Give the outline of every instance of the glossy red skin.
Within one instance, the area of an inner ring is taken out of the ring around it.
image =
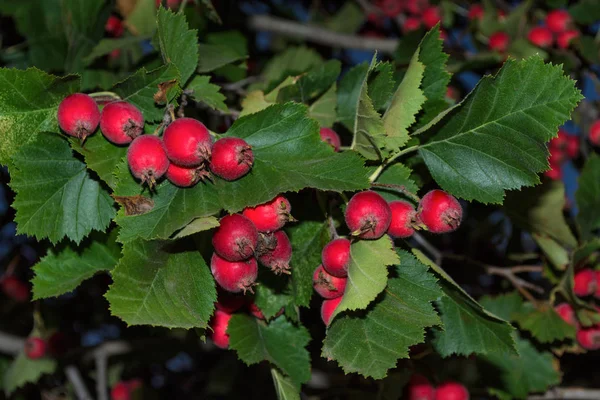
[[[404,33],[406,33],[418,30],[421,26],[421,19],[417,17],[408,16],[405,20],[402,26],[402,29]]]
[[[348,203],[345,214],[345,221],[352,234],[362,239],[378,239],[386,232],[391,222],[391,210],[387,202],[378,193],[371,191],[365,191],[355,194]]]
[[[212,153],[210,161],[210,169],[216,175],[228,181],[232,181],[240,178],[248,173],[252,167],[254,159],[253,153],[249,144],[241,138],[228,137],[217,140],[212,147]]]
[[[127,158],[130,169],[133,175],[144,182],[148,182],[152,183],[152,180],[159,180],[166,172],[170,163],[165,150],[162,140],[156,136],[150,135],[142,135],[133,140],[128,149],[127,154]]]
[[[468,11],[468,16],[469,20],[480,20],[483,18],[484,14],[484,9],[482,5],[480,4],[474,4],[472,5],[471,5]]]
[[[168,168],[166,174],[167,179],[172,183],[177,186],[182,187],[191,187],[197,184],[200,180],[203,175],[201,167],[182,167],[175,164],[171,163]]]
[[[217,301],[215,304],[216,309],[226,312],[231,314],[237,311],[241,308],[247,303],[248,299],[244,296],[240,294],[234,294],[224,290],[217,286]]]
[[[582,328],[584,327],[578,329],[576,335],[577,340],[581,347],[587,350],[600,350],[600,328],[599,324],[594,326],[589,328]]]
[[[313,287],[320,296],[326,299],[332,299],[340,297],[344,294],[347,282],[347,278],[339,278],[329,274],[321,265],[316,268],[313,274]]]
[[[445,382],[438,386],[435,391],[435,400],[469,400],[469,393],[467,389],[462,384],[455,382]]]
[[[566,49],[569,48],[572,41],[580,36],[580,35],[579,31],[571,29],[564,32],[559,33],[557,37],[557,43],[558,47],[562,49]]]
[[[59,105],[57,113],[58,124],[63,131],[69,135],[77,138],[84,139],[88,136],[94,133],[97,128],[100,121],[100,111],[94,99],[86,94],[80,93],[76,93],[66,97]]]
[[[245,261],[235,262],[230,262],[214,253],[211,259],[211,271],[216,281],[223,289],[232,293],[251,291],[258,274],[258,266],[256,261],[253,257]]]
[[[571,305],[567,303],[561,303],[554,307],[555,312],[568,324],[573,326],[577,326],[578,324],[575,313]]]
[[[115,384],[111,390],[111,400],[130,400],[131,398],[131,390],[129,385],[125,382],[117,382],[119,383]]]
[[[23,282],[17,278],[13,276],[5,276],[0,282],[3,292],[10,298],[17,302],[27,302],[30,297],[30,291],[28,286]]]
[[[339,136],[335,131],[331,129],[326,127],[322,127],[319,132],[322,141],[328,144],[333,147],[335,152],[339,152],[341,145],[341,140]]]
[[[223,311],[217,309],[214,314],[209,324],[212,329],[212,331],[210,335],[213,342],[216,346],[222,349],[227,349],[229,346],[229,336],[226,332],[232,315]]]
[[[220,224],[215,231],[212,238],[212,243],[215,250],[220,256],[231,262],[241,261],[252,257],[257,246],[258,240],[258,232],[252,221],[240,214],[234,214],[223,217],[220,221]]]
[[[510,37],[507,33],[503,32],[496,32],[489,37],[489,41],[488,46],[490,50],[495,51],[502,53],[506,52],[510,41]]]
[[[25,342],[25,355],[30,359],[34,360],[39,359],[45,356],[47,349],[47,344],[45,340],[41,338],[37,337],[29,337]]]
[[[342,296],[332,299],[327,299],[323,301],[321,308],[321,317],[325,325],[327,326],[331,323],[331,318],[334,312],[343,298]]]
[[[264,265],[270,268],[273,272],[280,273],[289,273],[289,265],[292,255],[292,248],[291,243],[287,235],[283,230],[274,232],[274,236],[277,241],[277,245],[274,249],[263,254],[259,257],[259,261]]]
[[[105,31],[110,35],[114,37],[121,37],[124,31],[124,27],[123,23],[121,19],[114,15],[111,15],[107,20],[106,24],[105,25]]]
[[[411,236],[414,232],[412,225],[416,215],[416,211],[413,205],[407,201],[397,200],[389,203],[392,214],[391,222],[387,232],[390,235],[395,238],[406,238]]]
[[[347,238],[339,238],[331,241],[322,249],[322,265],[328,273],[336,277],[342,278],[347,276],[347,272],[351,261],[351,255],[350,251],[351,243]]]
[[[589,139],[591,143],[595,146],[600,146],[600,120],[597,120],[591,125],[589,133]]]
[[[551,31],[555,33],[560,33],[565,31],[569,26],[572,22],[572,18],[568,12],[564,10],[553,10],[548,13],[546,19],[546,24]]]
[[[271,232],[281,229],[290,218],[291,206],[288,200],[280,195],[268,202],[254,207],[248,207],[243,210],[242,214],[253,222],[259,232]]]
[[[585,268],[575,273],[574,278],[574,284],[573,289],[575,294],[579,297],[583,297],[595,294],[598,287],[598,284],[596,272],[589,268]]]
[[[407,386],[407,394],[408,400],[433,400],[435,395],[435,388],[431,384],[428,379],[421,375],[415,374],[411,378]]]
[[[164,131],[163,138],[167,155],[171,161],[179,165],[189,167],[198,166],[210,157],[212,145],[212,138],[207,128],[200,122],[191,118],[179,118],[170,124]]]
[[[103,135],[112,143],[120,145],[131,143],[135,138],[143,134],[144,118],[140,110],[132,104],[122,101],[116,101],[107,104],[102,111],[100,121],[100,128]]]
[[[542,48],[546,48],[552,46],[553,42],[553,36],[552,32],[546,27],[538,26],[531,29],[528,34],[528,40],[533,44],[537,46]]]
[[[429,29],[433,28],[437,24],[441,21],[441,17],[439,8],[435,6],[430,6],[424,10],[421,18],[426,28]]]
[[[449,194],[441,190],[432,190],[422,198],[417,211],[417,220],[425,225],[430,232],[435,233],[444,233],[451,232],[457,229],[461,222],[462,218],[462,209],[458,200]]]

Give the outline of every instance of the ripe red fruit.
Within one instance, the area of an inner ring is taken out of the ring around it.
[[[495,51],[502,53],[506,52],[509,44],[510,39],[509,35],[505,32],[497,32],[492,34],[489,38],[488,46],[490,50]]]
[[[589,137],[590,142],[595,146],[600,146],[600,120],[597,120],[591,125],[588,137]]]
[[[142,184],[146,183],[151,187],[155,186],[156,181],[162,177],[166,172],[170,164],[165,151],[163,143],[158,137],[151,135],[142,135],[133,140],[127,151],[127,160],[131,171],[134,176],[141,180]]]
[[[550,163],[550,168],[549,170],[544,172],[545,176],[552,180],[561,180],[562,178],[562,169],[560,165],[556,164]]]
[[[407,386],[408,400],[434,400],[435,392],[434,388],[427,378],[421,375],[413,374]]]
[[[121,382],[116,383],[111,390],[111,400],[130,400],[131,398],[131,391],[129,385],[125,382],[121,381]]]
[[[555,33],[560,33],[565,31],[573,21],[569,13],[565,10],[553,10],[548,13],[546,19],[546,24],[551,31]]]
[[[210,169],[216,175],[226,180],[231,181],[238,179],[248,173],[252,167],[254,159],[251,147],[247,142],[239,138],[228,137],[220,139],[214,143],[210,163]]]
[[[231,314],[243,307],[247,300],[247,298],[242,295],[228,292],[217,286],[217,301],[215,304],[216,309],[226,312]]]
[[[391,221],[391,210],[387,202],[378,193],[371,191],[364,191],[356,194],[352,197],[348,203],[345,214],[345,221],[353,236],[357,236],[363,239],[379,239],[387,230]]]
[[[441,384],[436,388],[434,400],[469,400],[469,393],[466,388],[462,384],[455,382],[450,381]]]
[[[406,238],[410,236],[414,233],[414,229],[412,225],[416,215],[416,212],[412,204],[406,201],[398,200],[389,203],[392,214],[391,222],[387,233],[393,237],[398,238]]]
[[[25,342],[25,347],[24,349],[26,357],[33,360],[39,359],[45,356],[47,347],[46,341],[39,337],[29,337]]]
[[[537,46],[542,48],[546,48],[551,46],[553,42],[553,35],[551,31],[546,27],[538,26],[531,29],[528,34],[528,38],[530,42]]]
[[[167,179],[172,183],[177,186],[182,187],[191,187],[198,183],[200,180],[210,176],[210,173],[201,167],[182,167],[175,164],[171,163],[168,168],[166,174]]]
[[[404,21],[403,26],[402,24],[402,29],[405,34],[414,31],[418,30],[421,26],[421,19],[417,17],[409,16]]]
[[[2,290],[6,296],[12,299],[17,302],[27,302],[30,296],[30,292],[28,286],[17,278],[11,275],[3,277],[0,283]]]
[[[577,136],[573,135],[567,135],[567,140],[566,151],[567,155],[571,158],[576,158],[579,152],[579,140]]]
[[[164,131],[163,139],[168,157],[171,161],[181,166],[188,166],[186,167],[198,166],[210,158],[212,145],[212,138],[207,128],[200,122],[191,118],[180,118],[171,123]]]
[[[105,25],[105,31],[110,35],[114,37],[119,37],[123,35],[124,29],[123,23],[121,19],[114,15],[111,15],[108,19]]]
[[[321,308],[321,317],[326,326],[330,324],[332,316],[339,304],[342,300],[342,296],[332,299],[327,299],[323,301]]]
[[[341,140],[339,136],[335,131],[331,129],[326,127],[322,127],[319,132],[322,141],[328,144],[333,147],[335,152],[339,152],[341,145]]]
[[[432,190],[422,198],[417,211],[417,221],[424,224],[431,233],[446,233],[456,230],[460,225],[462,217],[462,209],[457,199],[451,195],[441,190]]]
[[[579,37],[579,31],[571,29],[564,32],[559,33],[557,37],[557,44],[559,48],[563,49],[567,49],[570,45],[573,40]]]
[[[574,278],[574,284],[573,289],[575,294],[580,297],[583,297],[594,294],[596,292],[598,285],[597,277],[595,271],[589,268],[585,268],[575,273]]]
[[[94,133],[100,121],[100,112],[96,103],[92,97],[82,93],[76,93],[66,97],[60,104],[58,108],[57,115],[58,123],[61,129],[70,136],[76,137],[83,141],[88,136]]]
[[[215,250],[220,256],[231,262],[240,261],[250,258],[253,255],[258,243],[258,232],[252,221],[240,214],[234,214],[223,217],[220,221],[220,225],[216,230],[212,239],[212,243]]]
[[[351,256],[350,251],[351,243],[348,239],[342,238],[338,238],[328,243],[322,250],[322,264],[324,269],[330,274],[336,277],[346,277],[351,260]]]
[[[291,206],[288,200],[280,194],[272,200],[266,203],[252,207],[248,207],[243,210],[242,214],[253,222],[259,232],[270,232],[278,230],[284,226],[286,222],[293,220],[290,214],[291,210]]]
[[[484,13],[484,9],[482,5],[480,4],[474,4],[472,5],[471,5],[468,11],[468,16],[469,20],[479,20],[483,19]]]
[[[259,256],[259,261],[264,265],[270,268],[274,273],[279,274],[283,273],[290,274],[289,268],[290,269],[289,263],[292,256],[292,247],[289,239],[285,232],[280,230],[275,232],[273,235],[276,240],[276,246],[271,250],[269,250]]]
[[[576,327],[578,323],[573,309],[570,304],[566,303],[561,303],[554,307],[555,312],[568,324]]]
[[[395,0],[400,3],[404,3],[404,7],[407,12],[418,15],[422,13],[425,8],[429,6],[429,1],[427,0],[405,0],[401,1]]]
[[[441,22],[441,17],[439,8],[435,6],[430,6],[425,9],[421,17],[423,22],[425,26],[429,29],[433,28],[437,23]]]
[[[600,326],[597,325],[589,328],[581,328],[577,330],[576,336],[577,340],[581,347],[588,350],[600,350]]]
[[[346,288],[347,278],[342,278],[336,277],[330,274],[321,265],[314,271],[313,278],[313,286],[316,292],[324,298],[327,299],[333,299],[342,296]]]
[[[229,336],[226,332],[232,315],[223,311],[217,309],[214,314],[209,324],[212,329],[212,331],[210,335],[213,342],[216,346],[223,349],[227,349],[229,346]]]
[[[256,261],[253,257],[245,261],[231,262],[221,257],[216,253],[214,253],[211,260],[211,271],[217,283],[224,289],[230,292],[235,293],[250,291],[251,293],[258,274],[258,266]]]
[[[117,101],[107,104],[102,110],[100,122],[100,129],[104,136],[111,142],[118,145],[127,144],[137,137],[143,134],[144,118],[139,109],[135,106],[124,101]]]

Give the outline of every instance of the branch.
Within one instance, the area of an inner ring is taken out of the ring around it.
[[[11,355],[17,355],[24,347],[25,339],[20,337],[9,334],[0,331],[0,352]]]
[[[98,400],[109,400],[108,391],[108,381],[107,377],[108,363],[108,357],[104,354],[97,353],[95,358],[96,370],[96,388],[97,396]]]
[[[382,53],[393,54],[398,46],[398,40],[392,39],[380,39],[339,33],[316,26],[308,24],[304,24],[293,21],[266,15],[255,15],[249,18],[249,25],[251,29],[262,31],[270,31],[282,35],[302,39],[326,46],[352,49],[367,50],[376,50]]]
[[[547,391],[546,394],[529,396],[528,399],[531,400],[595,400],[600,399],[600,389],[590,389],[574,387],[570,387],[562,388],[558,387]]]
[[[65,366],[65,374],[73,387],[78,400],[94,400],[88,391],[86,386],[80,373],[76,366],[72,365]]]

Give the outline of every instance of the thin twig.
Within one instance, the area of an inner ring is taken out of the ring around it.
[[[23,348],[25,343],[25,339],[20,337],[9,334],[8,333],[0,332],[0,352],[6,354],[11,355],[15,355],[19,353]]]
[[[558,387],[550,390],[544,394],[540,395],[533,395],[528,397],[529,400],[595,400],[600,399],[600,389],[593,389],[574,387],[568,387],[562,388]]]
[[[67,378],[73,387],[78,400],[93,400],[93,399],[88,390],[79,371],[77,367],[73,365],[69,365],[65,367],[65,374]]]
[[[222,89],[234,92],[240,95],[245,95],[246,91],[244,87],[252,83],[259,81],[261,77],[255,76],[250,76],[240,80],[236,82],[230,83],[225,84],[221,85]]]
[[[415,151],[419,149],[419,145],[415,145],[404,149],[400,151],[379,166],[369,178],[371,182],[375,182],[380,175],[386,167],[393,163],[396,159],[403,155],[413,151]]]
[[[421,246],[427,250],[430,254],[434,258],[435,264],[440,265],[443,258],[443,254],[434,246],[425,239],[425,237],[418,232],[415,231],[412,236]]]
[[[109,400],[108,391],[107,373],[108,365],[108,359],[105,353],[97,353],[95,357],[96,371],[96,388],[97,396],[99,400]]]
[[[332,216],[330,214],[327,218],[330,236],[332,240],[338,239],[339,237],[335,225],[335,223]]]

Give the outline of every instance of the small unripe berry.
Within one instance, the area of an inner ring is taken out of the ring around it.
[[[445,382],[438,386],[435,391],[435,400],[469,400],[469,393],[466,388],[462,384],[455,382]]]
[[[497,32],[492,34],[489,38],[488,46],[490,50],[495,51],[502,53],[506,52],[508,48],[510,37],[506,32]]]
[[[30,292],[28,286],[23,282],[17,278],[11,275],[3,277],[0,283],[3,292],[10,298],[17,302],[27,302],[30,296]]]
[[[432,28],[441,21],[441,17],[439,8],[435,6],[430,6],[424,10],[421,17],[423,22],[427,29],[431,29]]]
[[[127,144],[137,137],[143,134],[144,118],[139,109],[135,106],[124,101],[118,101],[107,104],[102,110],[100,122],[100,129],[104,136],[111,142],[118,145]]]
[[[346,288],[347,278],[339,278],[331,275],[320,265],[315,271],[313,275],[313,286],[316,292],[324,298],[327,299],[333,299],[342,296]]]
[[[210,173],[201,167],[182,167],[175,164],[171,163],[168,168],[166,174],[167,179],[172,183],[177,186],[182,187],[191,187],[198,183],[200,180],[210,176]]]
[[[339,304],[342,300],[342,296],[332,299],[327,299],[323,301],[321,308],[321,317],[326,326],[330,324],[332,316]]]
[[[131,391],[129,385],[125,382],[121,381],[121,382],[116,383],[111,390],[111,400],[130,400],[131,398]]]
[[[247,301],[246,297],[240,294],[236,294],[228,292],[217,286],[217,302],[215,302],[216,309],[223,311],[230,314],[234,313],[245,305]]]
[[[217,309],[214,314],[209,324],[212,329],[210,336],[214,344],[218,347],[222,349],[227,349],[229,346],[229,335],[227,334],[227,330],[229,322],[232,316],[233,315]]]
[[[348,203],[345,214],[345,221],[353,236],[357,236],[363,239],[379,239],[387,230],[391,221],[391,210],[387,202],[378,193],[371,191],[364,191],[356,194],[352,197]]]
[[[268,202],[254,207],[248,207],[243,210],[242,214],[253,222],[258,230],[261,232],[270,232],[278,230],[284,226],[286,222],[293,220],[290,214],[291,210],[291,206],[288,200],[280,195]]]
[[[567,303],[562,303],[557,305],[556,305],[554,309],[557,314],[568,324],[573,326],[577,326],[578,324],[574,311],[571,305]]]
[[[468,16],[469,20],[479,20],[483,19],[484,13],[484,9],[482,5],[480,4],[474,4],[472,5],[471,5],[468,11]]]
[[[230,262],[214,253],[211,259],[211,271],[217,283],[224,289],[230,292],[235,293],[250,291],[251,293],[258,274],[258,266],[256,261],[253,257],[245,261],[234,262]]]
[[[164,131],[163,138],[167,154],[170,160],[176,164],[189,167],[198,166],[210,158],[212,145],[212,138],[207,128],[200,122],[191,118],[179,118],[170,124]]]
[[[396,200],[389,203],[392,214],[391,222],[387,233],[395,238],[405,238],[409,237],[414,233],[414,229],[412,225],[416,216],[416,212],[414,206],[409,202],[400,200]]]
[[[216,175],[228,181],[232,181],[240,178],[248,173],[252,167],[254,159],[251,147],[247,142],[240,138],[228,137],[217,140],[212,147],[212,153],[210,161],[210,170]]]
[[[127,151],[127,160],[132,174],[138,179],[152,187],[155,185],[156,181],[162,177],[166,172],[170,164],[164,149],[163,143],[160,138],[152,135],[142,135],[133,140]]]
[[[582,328],[584,327],[578,329],[576,335],[577,340],[581,347],[587,350],[600,350],[600,327],[598,325],[588,328]]]
[[[572,21],[570,14],[565,10],[553,10],[548,13],[546,19],[546,24],[551,31],[555,33],[559,33],[564,32],[568,28]]]
[[[47,348],[47,345],[45,340],[39,337],[29,337],[25,342],[25,347],[24,349],[26,357],[33,360],[39,359],[45,356]]]
[[[94,133],[97,128],[100,121],[100,112],[96,103],[92,97],[82,93],[76,93],[66,97],[59,105],[57,113],[58,124],[63,131],[69,135],[78,138],[83,141],[88,136]]]
[[[275,232],[273,235],[276,240],[276,246],[271,250],[269,250],[259,256],[259,261],[264,265],[270,268],[274,273],[279,274],[283,273],[290,274],[290,268],[289,263],[292,256],[292,247],[289,239],[285,232],[280,230]]]
[[[407,390],[408,400],[434,400],[435,390],[433,386],[428,379],[421,375],[413,374],[407,386]]]
[[[558,34],[557,39],[557,43],[558,47],[562,49],[566,49],[569,47],[573,40],[579,37],[579,31],[571,29],[566,31],[565,31]]]
[[[240,261],[250,258],[254,254],[258,241],[258,232],[252,222],[247,218],[240,214],[233,214],[223,217],[220,221],[220,225],[216,230],[212,239],[212,243],[215,250],[220,256],[231,262]]]
[[[322,250],[322,264],[326,271],[333,276],[342,278],[347,276],[347,272],[351,261],[351,252],[350,254],[351,243],[348,239],[342,238],[338,238],[328,243]]]
[[[538,26],[531,29],[528,34],[528,38],[531,43],[537,46],[542,48],[546,48],[551,46],[553,42],[553,35],[551,31],[546,27]]]
[[[575,273],[574,278],[574,284],[573,289],[575,294],[579,297],[583,297],[591,295],[595,293],[597,289],[598,285],[597,277],[595,271],[589,268],[585,268]]]
[[[335,152],[339,152],[341,145],[341,140],[339,136],[335,131],[331,129],[323,126],[320,130],[320,136],[322,141],[328,144],[333,147]]]
[[[591,143],[595,146],[600,146],[600,120],[597,120],[591,125],[589,133],[589,139]]]
[[[404,34],[414,31],[418,30],[421,26],[421,19],[417,17],[412,16],[408,16],[404,21],[402,25],[402,30]]]
[[[458,200],[451,195],[441,190],[432,190],[425,195],[420,201],[417,213],[417,217],[418,222],[424,224],[431,233],[446,233],[456,230],[460,225],[462,218],[462,209]]]

